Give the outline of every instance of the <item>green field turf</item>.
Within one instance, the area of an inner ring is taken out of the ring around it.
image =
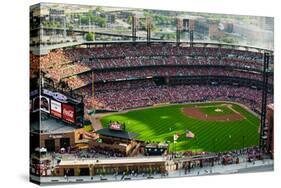
[[[224,115],[231,114],[234,112],[231,109],[225,106],[217,105],[212,106],[200,107],[200,111],[201,111],[206,114],[211,115]],[[223,110],[219,112],[215,111],[216,109],[220,109]]]
[[[238,105],[234,104],[233,103],[232,108],[244,115],[247,119],[223,122],[213,121],[206,121],[190,118],[183,114],[181,110],[184,107],[195,106],[191,104],[188,105],[175,105],[129,111],[128,113],[109,115],[104,117],[100,120],[105,128],[110,120],[115,121],[126,122],[126,131],[134,132],[140,134],[137,139],[153,142],[158,142],[169,141],[170,145],[169,149],[174,151],[176,146],[176,151],[183,151],[187,150],[198,151],[223,151],[242,148],[244,139],[244,147],[257,145],[259,141],[259,135],[258,131],[259,123],[259,119],[245,109]],[[186,128],[195,134],[195,138],[187,140],[184,135]],[[173,136],[176,132],[181,134],[176,144],[173,143]],[[218,105],[218,103],[209,103],[207,104],[196,104],[197,106]]]

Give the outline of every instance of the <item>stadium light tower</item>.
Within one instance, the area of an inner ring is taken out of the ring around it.
[[[176,42],[178,47],[180,43],[180,38],[181,32],[183,28],[183,20],[180,18],[176,18]]]
[[[146,23],[147,37],[147,45],[151,44],[150,43],[151,37],[151,28],[152,24],[151,26],[152,20],[153,19],[149,16],[147,17],[146,18]]]
[[[259,145],[262,152],[266,152],[265,150],[268,137],[267,133],[266,120],[266,110],[267,102],[268,84],[268,76],[269,68],[270,54],[268,53],[264,53],[263,59],[264,57],[263,70],[263,80],[262,99],[261,115],[260,126],[260,145]]]

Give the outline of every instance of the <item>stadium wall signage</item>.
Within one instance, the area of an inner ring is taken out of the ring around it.
[[[56,139],[65,137],[62,135],[49,135],[49,138]]]
[[[54,99],[63,103],[67,103],[68,102],[68,98],[64,95],[60,93],[51,91],[46,89],[43,89],[43,94],[47,95],[54,98]]]
[[[37,96],[39,92],[37,91],[39,90],[34,90],[30,92],[30,97],[32,97]]]
[[[60,112],[62,111],[61,106],[62,106],[61,103],[60,103],[56,101],[51,99],[51,114],[55,116],[56,117],[60,118],[62,117],[62,113]]]
[[[110,127],[110,129],[121,131],[119,130],[123,130],[123,128],[121,124],[111,124]]]
[[[50,113],[50,101],[48,97],[42,96],[40,98],[40,110],[44,111],[45,112]]]
[[[68,122],[73,123],[75,123],[75,119],[74,115],[75,111],[74,113],[74,107],[70,105],[66,104],[62,104],[63,108],[61,109],[63,109],[63,113],[62,116],[63,114],[63,119]]]

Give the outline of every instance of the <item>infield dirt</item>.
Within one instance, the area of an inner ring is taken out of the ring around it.
[[[238,112],[232,109],[231,106],[227,106],[234,111],[230,114],[216,115],[209,115],[204,113],[199,109],[202,107],[198,106],[194,106],[196,107],[186,107],[182,109],[182,112],[186,115],[193,118],[201,120],[212,121],[227,121],[242,120],[246,118]]]

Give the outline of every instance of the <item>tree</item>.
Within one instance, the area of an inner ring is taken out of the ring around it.
[[[96,11],[101,13],[105,11],[100,7],[98,7],[97,6]]]
[[[127,22],[130,26],[132,23],[132,16],[128,16],[127,21]]]
[[[100,27],[105,27],[106,25],[106,19],[99,16],[94,16],[93,15],[92,20],[97,23]]]
[[[88,32],[86,36],[86,40],[89,41],[93,41],[94,40],[94,36],[93,32]]]
[[[89,23],[89,17],[87,16],[80,16],[80,20],[82,25],[88,25]]]

